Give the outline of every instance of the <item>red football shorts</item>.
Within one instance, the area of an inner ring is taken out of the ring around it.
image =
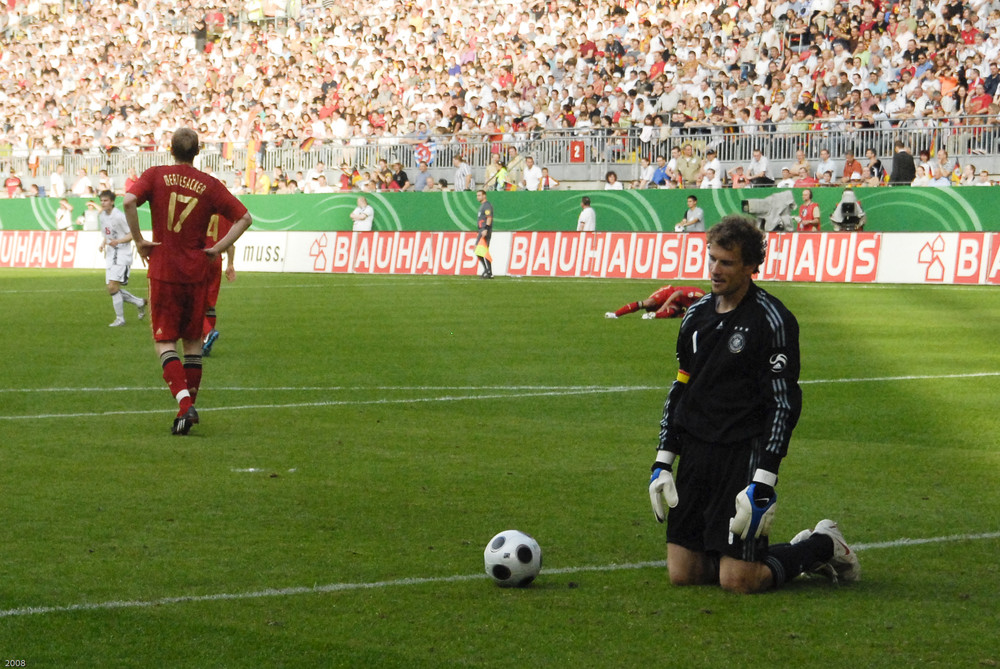
[[[171,283],[150,279],[150,317],[154,340],[158,342],[172,342],[181,339],[188,341],[200,341],[202,337],[202,325],[207,306],[208,282],[188,284]]]

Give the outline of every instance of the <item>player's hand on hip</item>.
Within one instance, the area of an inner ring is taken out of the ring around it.
[[[649,488],[650,500],[654,514],[658,522],[662,523],[665,519],[664,502],[672,509],[678,505],[678,496],[672,472],[670,467],[664,468],[656,467],[653,471],[650,479]]]
[[[752,483],[737,494],[735,503],[736,511],[729,524],[731,544],[736,536],[744,540],[750,537],[757,538],[768,535],[776,510],[776,492],[772,486],[758,482]]]
[[[136,241],[136,248],[138,253],[143,260],[147,259],[150,254],[155,247],[160,245],[160,242],[156,242],[144,239],[142,240]]]

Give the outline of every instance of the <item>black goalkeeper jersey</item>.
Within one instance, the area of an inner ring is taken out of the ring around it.
[[[723,445],[755,441],[762,468],[776,474],[801,411],[801,392],[798,382],[800,369],[798,324],[793,314],[778,300],[752,282],[749,290],[736,309],[724,314],[715,313],[715,295],[708,294],[689,308],[681,324],[677,340],[678,378],[672,385],[665,406],[661,425],[660,448],[679,453],[678,436],[680,429],[699,441]]]

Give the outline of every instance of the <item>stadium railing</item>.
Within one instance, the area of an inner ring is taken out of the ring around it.
[[[945,148],[951,159],[964,163],[971,161],[995,174],[1000,158],[1000,125],[983,121],[983,117],[960,117],[941,122],[907,120],[887,128],[860,128],[849,122],[829,123],[820,128],[793,132],[762,125],[756,133],[741,133],[737,127],[705,126],[694,128],[673,128],[666,137],[656,133],[646,142],[640,126],[616,129],[599,128],[536,132],[515,132],[489,138],[472,134],[461,136],[436,135],[428,139],[356,144],[329,140],[308,142],[308,148],[298,140],[287,140],[279,145],[263,142],[254,150],[205,137],[198,165],[226,179],[259,166],[270,174],[278,166],[291,178],[321,162],[332,172],[346,164],[363,171],[373,169],[380,159],[399,163],[412,174],[420,160],[426,160],[435,178],[451,178],[454,157],[461,154],[479,176],[496,153],[507,157],[510,146],[534,158],[537,165],[548,168],[561,181],[602,181],[606,172],[613,169],[623,181],[638,178],[640,157],[669,156],[671,149],[691,142],[699,154],[712,147],[725,169],[748,163],[754,150],[759,148],[775,170],[794,161],[797,150],[802,149],[808,159],[815,161],[823,148],[829,151],[833,160],[842,160],[848,150],[864,163],[866,149],[872,148],[888,170],[895,141],[902,141],[915,156],[923,149],[933,154]],[[93,149],[37,157],[34,171],[30,170],[28,152],[0,145],[0,160],[14,168],[27,182],[43,183],[59,162],[64,164],[68,182],[82,166],[90,176],[104,168],[119,184],[131,168],[138,173],[149,167],[171,162],[167,151],[133,151]]]

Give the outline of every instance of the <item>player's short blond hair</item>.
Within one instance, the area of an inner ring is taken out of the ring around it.
[[[191,163],[198,154],[200,149],[198,135],[193,129],[184,127],[176,130],[173,134],[171,141],[171,154],[178,162]]]

